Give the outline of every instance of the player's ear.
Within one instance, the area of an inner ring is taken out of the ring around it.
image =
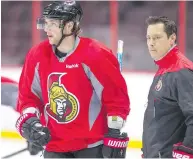
[[[175,44],[176,40],[176,34],[174,32],[170,37],[170,45],[173,46]]]
[[[72,30],[74,25],[74,22],[71,21],[66,24],[68,32],[68,34],[71,33]]]

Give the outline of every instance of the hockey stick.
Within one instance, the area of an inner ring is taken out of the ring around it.
[[[0,157],[3,159],[12,157],[19,154],[28,150],[28,148],[24,148],[20,150],[10,154],[3,157]]]
[[[123,50],[123,46],[124,42],[122,40],[118,40],[117,53],[117,57],[120,67],[120,71],[122,71],[122,60]]]

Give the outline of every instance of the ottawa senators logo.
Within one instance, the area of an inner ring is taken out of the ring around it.
[[[162,80],[160,79],[155,87],[156,92],[157,91],[160,91],[162,87]]]
[[[46,104],[46,113],[55,120],[59,123],[65,124],[73,121],[77,116],[79,112],[79,103],[75,95],[67,91],[63,84],[61,84],[61,78],[67,73],[53,73],[48,76],[48,94],[49,102],[50,103]]]

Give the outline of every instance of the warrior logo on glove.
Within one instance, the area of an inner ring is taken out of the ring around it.
[[[50,74],[48,77],[48,90],[49,96],[48,94],[49,99],[49,103],[47,104],[46,105],[46,113],[55,120],[59,123],[65,124],[66,123],[72,122],[77,116],[79,112],[79,103],[75,95],[67,91],[63,84],[61,82],[63,76],[67,73],[55,73],[57,72]]]

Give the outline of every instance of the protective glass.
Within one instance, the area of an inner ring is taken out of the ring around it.
[[[61,23],[60,20],[56,19],[48,19],[48,17],[46,21],[46,18],[42,17],[41,17],[37,19],[37,29],[41,30],[44,29],[42,30],[46,29],[59,28],[60,28]]]

